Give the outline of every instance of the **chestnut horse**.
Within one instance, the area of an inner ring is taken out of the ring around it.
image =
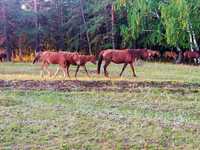
[[[66,77],[66,71],[69,78],[70,77],[69,72],[69,68],[71,64],[73,65],[77,65],[76,73],[75,74],[75,78],[77,75],[77,73],[81,65],[82,66],[84,67],[87,74],[89,77],[85,64],[88,62],[96,63],[96,59],[95,56],[80,55],[76,52],[72,53],[73,52],[51,52],[45,51],[47,52],[42,52],[38,54],[37,55],[34,60],[33,63],[33,64],[37,61],[42,61],[42,67],[41,76],[43,76],[44,69],[45,71],[46,69],[50,77],[51,75],[51,73],[49,69],[48,70],[48,65],[51,64],[58,64],[59,66],[57,69],[57,70],[54,75],[55,76],[57,75],[61,68],[62,72],[63,70],[64,77]]]
[[[81,66],[85,69],[85,73],[86,71],[88,78],[89,76],[89,75],[85,65],[86,65],[87,62],[90,62],[96,65],[96,56],[90,55],[79,55],[79,60],[80,60],[79,64],[74,64],[77,65],[76,74],[75,72],[75,77],[77,77],[77,74],[79,70],[80,66]]]
[[[66,77],[66,67],[68,71],[68,69],[69,65],[67,64],[69,59],[70,60],[74,58],[72,57],[78,57],[78,54],[76,53],[66,53],[68,52],[64,53],[54,52],[44,51],[46,52],[41,52],[37,54],[33,62],[33,64],[38,61],[41,61],[42,63],[42,67],[41,76],[43,77],[44,70],[46,70],[48,73],[50,77],[51,75],[51,73],[49,69],[48,68],[49,64],[58,64],[60,69],[62,69],[64,77]],[[69,78],[69,73],[67,70],[67,74]],[[78,62],[77,63],[78,65]]]
[[[186,51],[183,53],[184,59],[184,61],[188,60],[190,64],[192,61],[193,59],[195,64],[196,62],[197,64],[197,61],[200,56],[200,54],[198,52],[194,51]]]
[[[86,67],[86,63],[90,62],[94,64],[96,64],[96,57],[92,55],[81,55],[77,53],[61,52],[59,53],[65,54],[63,55],[68,54],[74,54],[70,56],[71,55],[67,55],[65,56],[69,56],[66,58],[66,62],[67,74],[69,74],[69,69],[70,65],[74,65],[77,66],[76,72],[75,73],[75,77],[77,77],[77,73],[78,73],[80,67],[83,67],[88,77],[89,77],[89,75]],[[56,76],[59,71],[59,68],[58,68],[55,74]]]
[[[134,78],[136,76],[133,64],[134,63],[136,59],[145,57],[144,56],[144,51],[139,49],[133,49],[117,50],[107,49],[109,50],[104,50],[100,52],[99,57],[98,65],[97,69],[97,73],[100,74],[100,70],[103,59],[105,61],[104,68],[104,73],[105,77],[108,77],[108,74],[107,69],[108,65],[112,62],[118,64],[124,64],[124,65],[120,74],[121,77],[122,75],[122,74],[127,66],[129,64],[132,70]]]
[[[149,59],[152,60],[159,59],[161,55],[160,52],[148,49],[147,50]]]
[[[171,59],[176,60],[177,56],[178,56],[176,52],[171,51],[167,51],[163,53],[165,54],[163,55],[166,60],[170,60]]]
[[[1,51],[0,54],[0,62],[4,62],[2,61],[5,60],[7,56],[5,51]]]

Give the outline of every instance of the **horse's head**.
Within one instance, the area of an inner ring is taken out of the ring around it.
[[[77,53],[72,53],[70,54],[72,59],[77,65],[81,65],[81,55],[80,55]]]
[[[155,51],[155,54],[159,57],[161,57],[161,53],[159,51]]]
[[[128,52],[136,59],[146,59],[148,56],[148,54],[146,50],[144,49],[128,49]]]
[[[150,58],[151,57],[151,53],[148,52],[147,49],[137,49],[139,50],[135,50],[135,55],[137,59],[141,59],[145,60]]]

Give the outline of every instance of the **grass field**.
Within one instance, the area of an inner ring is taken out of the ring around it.
[[[92,75],[91,79],[86,77],[83,71],[80,72],[79,77],[80,82],[92,80],[92,81],[113,80],[113,82],[120,82],[125,80],[134,85],[134,82],[144,82],[153,81],[157,83],[161,83],[165,81],[170,81],[171,87],[167,84],[165,88],[153,87],[143,87],[137,86],[137,91],[119,90],[109,90],[110,87],[105,90],[99,90],[93,89],[82,91],[78,89],[67,91],[52,90],[50,86],[44,90],[26,90],[22,90],[5,87],[0,83],[0,149],[64,149],[69,150],[73,149],[102,150],[114,149],[115,150],[125,149],[200,149],[200,87],[200,70],[198,66],[192,66],[157,63],[145,63],[141,66],[136,66],[136,72],[138,77],[132,80],[130,68],[125,71],[123,78],[117,78],[121,68],[115,65],[110,65],[109,70],[114,79],[106,79],[102,76],[99,77],[95,75],[95,66],[89,64],[88,69]],[[29,64],[17,64],[7,63],[5,64],[0,64],[0,80],[35,80],[33,81],[41,80],[47,82],[54,80],[63,80],[63,77],[41,79],[39,75],[40,66]],[[175,85],[180,83],[187,83],[190,87],[185,86],[175,90]],[[74,74],[74,66],[70,74]],[[68,78],[63,84],[70,82]],[[55,71],[55,66],[51,67]]]
[[[138,77],[136,78],[132,78],[132,73],[130,67],[128,66],[125,71],[122,78],[119,78],[119,74],[122,68],[122,65],[118,65],[112,64],[108,67],[108,70],[113,81],[114,80],[121,80],[142,81],[177,81],[179,82],[200,83],[200,66],[178,65],[166,63],[148,63],[144,62],[142,66],[136,66],[136,73]],[[40,65],[27,64],[23,63],[8,63],[6,64],[0,64],[0,79],[7,80],[11,80],[15,79],[20,80],[26,80],[24,79],[31,80],[63,80],[62,72],[60,72],[59,76],[56,78],[50,78],[47,76],[43,79],[41,79],[40,74]],[[99,76],[96,75],[96,66],[91,64],[87,66],[88,70],[90,71],[91,77],[92,78],[87,78],[85,72],[81,68],[77,78],[80,80],[109,80],[103,77],[103,75]],[[74,80],[74,74],[75,68],[76,67],[72,66],[70,72],[72,78],[70,79]],[[56,68],[55,66],[51,66],[50,68],[52,72],[56,72]],[[103,74],[103,69],[101,70],[102,74]],[[67,77],[66,80],[70,80]]]

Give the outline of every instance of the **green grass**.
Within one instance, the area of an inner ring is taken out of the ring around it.
[[[111,64],[108,68],[109,73],[113,80],[122,80],[143,81],[174,81],[183,82],[196,83],[200,83],[200,71],[199,66],[180,65],[165,63],[149,63],[143,62],[145,63],[141,66],[136,66],[136,73],[138,77],[133,79],[132,77],[132,73],[130,67],[128,66],[125,71],[122,78],[119,78],[119,74],[122,68],[122,65],[119,65]],[[34,64],[16,63],[1,63],[0,66],[0,79],[13,80],[13,79],[22,80],[26,79],[28,80],[63,80],[62,73],[61,71],[59,75],[57,78],[50,78],[47,76],[43,79],[40,76],[40,66],[39,64],[33,65]],[[88,64],[87,67],[90,72],[91,76],[91,78],[87,78],[85,73],[82,68],[78,75],[78,76],[80,80],[108,80],[102,76],[104,75],[102,73],[101,76],[97,76],[96,73],[96,66],[92,64]],[[71,79],[74,79],[74,74],[75,68],[73,65],[70,70],[70,73],[72,77]],[[50,66],[51,71],[54,72],[56,71],[56,66]]]
[[[199,114],[200,106],[200,92],[190,93],[188,90],[184,95],[180,92],[174,92],[162,89],[148,89],[147,91],[134,93],[125,92],[121,93],[111,92],[68,92],[30,91],[1,91],[0,96],[0,100],[4,102],[0,106],[0,147],[7,149],[23,149],[28,148],[39,149],[126,149],[140,149],[144,148],[153,149],[195,149],[199,148],[200,142],[200,118]],[[6,102],[10,103],[9,99],[15,102],[11,105],[5,105]]]
[[[101,150],[116,149],[117,150],[126,149],[200,149],[200,90],[184,87],[180,90],[175,90],[167,88],[145,88],[139,87],[140,89],[134,92],[104,91],[86,91],[82,92],[78,90],[69,92],[49,91],[34,91],[11,90],[1,87],[0,92],[0,149],[62,149],[69,150],[74,149]],[[196,66],[179,65],[159,63],[146,63],[136,67],[137,78],[133,79],[130,67],[124,73],[123,79],[118,77],[121,70],[121,66],[111,64],[108,69],[113,80],[148,81],[169,81],[193,83],[200,83],[200,69]],[[0,64],[0,80],[63,80],[63,77],[41,79],[39,74],[41,66],[22,63],[11,64],[13,63]],[[82,70],[79,74],[79,80],[109,80],[95,74],[96,69],[94,65],[87,65],[88,69],[92,74],[92,78],[87,78]],[[51,70],[56,70],[56,66],[50,66]],[[75,67],[72,67],[71,74],[74,74]]]

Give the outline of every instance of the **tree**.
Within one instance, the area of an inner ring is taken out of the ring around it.
[[[121,24],[121,31],[124,40],[129,46],[133,46],[134,43],[137,46],[141,45],[150,46],[155,45],[159,45],[159,47],[176,47],[179,51],[181,47],[181,49],[185,49],[189,47],[194,48],[197,50],[199,49],[198,47],[197,40],[196,36],[199,31],[199,23],[193,21],[199,20],[198,10],[200,5],[198,0],[191,1],[181,0],[169,0],[165,1],[153,0],[148,1],[144,0],[117,0],[118,8],[120,8],[120,11],[127,11],[127,24]]]

